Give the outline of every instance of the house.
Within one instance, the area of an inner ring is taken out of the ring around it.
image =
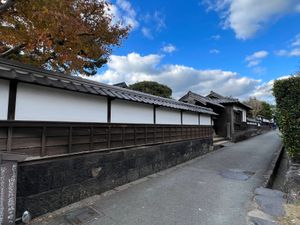
[[[251,108],[251,107],[241,102],[236,98],[228,97],[223,96],[215,92],[211,91],[209,95],[204,96],[190,91],[180,99],[180,101],[200,106],[212,108],[213,110],[219,116],[213,116],[213,126],[214,130],[217,135],[231,139],[235,136],[238,135],[239,131],[244,130],[247,124],[247,113]]]

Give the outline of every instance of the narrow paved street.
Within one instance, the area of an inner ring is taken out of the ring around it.
[[[275,130],[267,133],[233,145],[222,149],[194,161],[168,173],[160,173],[152,178],[123,190],[102,198],[94,202],[91,207],[99,213],[94,219],[84,224],[94,225],[98,224],[105,225],[242,225],[246,224],[246,215],[250,208],[254,189],[262,184],[264,175],[275,153],[281,145],[279,134]],[[46,224],[58,224],[65,220],[66,215],[56,217],[56,223],[53,219]]]

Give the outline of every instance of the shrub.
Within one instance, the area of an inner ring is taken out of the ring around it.
[[[295,160],[300,159],[300,98],[300,76],[295,76],[290,78],[281,80],[277,80],[274,82],[273,93],[276,99],[277,109],[277,115],[276,115],[283,138],[283,142],[291,157],[295,159]]]

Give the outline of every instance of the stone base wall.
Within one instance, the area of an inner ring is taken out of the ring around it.
[[[273,128],[265,127],[260,127],[262,128],[254,129],[256,128],[249,129],[242,131],[238,131],[233,134],[232,139],[233,142],[238,142],[244,140],[245,140],[254,136],[265,133],[271,130]]]
[[[104,192],[124,184],[171,167],[207,153],[213,149],[212,139],[202,139],[200,140],[194,140],[170,143],[159,145],[147,146],[108,152],[98,152],[34,161],[19,163],[18,172],[17,201],[17,217],[20,217],[23,211],[27,210],[35,217],[55,210],[90,196]]]

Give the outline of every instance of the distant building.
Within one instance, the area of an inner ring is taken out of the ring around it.
[[[225,97],[215,92],[211,91],[209,95],[204,96],[190,91],[179,100],[181,101],[192,104],[205,107],[212,108],[214,112],[219,115],[213,117],[213,124],[214,130],[216,134],[223,137],[232,138],[235,134],[244,129],[247,124],[247,112],[251,110],[251,107],[243,103],[236,98],[229,97]]]

